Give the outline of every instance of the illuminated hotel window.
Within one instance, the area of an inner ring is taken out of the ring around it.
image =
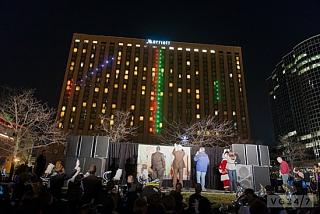
[[[91,57],[92,58],[94,58],[94,54],[92,52]]]
[[[116,74],[120,74],[118,73],[120,72],[118,68],[116,71]]]
[[[183,75],[179,74],[179,78],[182,78],[182,76]]]
[[[170,71],[171,75],[173,73],[173,69],[171,67]]]
[[[104,114],[106,112],[105,108],[104,110],[103,108],[101,112]]]
[[[229,74],[230,78],[232,78],[232,73]]]
[[[60,117],[64,117],[65,113],[63,110],[60,114]]]
[[[125,70],[125,74],[128,74],[130,72],[127,70]]]
[[[234,112],[233,110],[233,116],[237,115],[236,114],[235,110]]]
[[[143,90],[147,89],[145,88],[147,87],[143,85],[141,88]]]
[[[84,49],[83,48],[82,53],[86,53],[86,49]]]
[[[123,86],[124,91],[125,89],[126,91],[127,86],[125,83]]]
[[[86,107],[86,102],[83,102],[82,106],[85,107]]]
[[[61,128],[63,128],[63,126],[61,122],[60,122],[58,127]]]
[[[137,57],[135,57],[135,62],[138,62],[139,60],[139,58]]]
[[[135,109],[135,105],[131,105],[131,110],[134,110]]]
[[[170,50],[174,50],[174,47],[169,47]]]
[[[200,90],[198,89],[196,89],[196,94],[199,94],[200,92]]]
[[[239,60],[239,58],[240,57],[236,56],[236,60]]]
[[[169,85],[169,87],[173,87],[173,83],[170,82]]]
[[[200,114],[197,114],[196,117],[198,119],[200,119]]]
[[[145,95],[145,91],[142,91],[141,94],[144,95]]]
[[[197,104],[196,107],[196,109],[200,109],[200,104]]]
[[[93,63],[90,63],[89,66],[91,69],[93,67]]]
[[[118,43],[119,46],[123,46],[123,43]]]
[[[132,120],[130,123],[130,126],[133,126],[134,124],[134,122]]]
[[[150,99],[152,102],[154,100],[154,96],[151,96]]]
[[[147,67],[145,67],[144,66],[143,71],[147,71]]]
[[[153,128],[149,128],[149,131],[152,132],[153,132]]]
[[[215,115],[218,115],[218,111],[216,109],[215,111]]]
[[[227,115],[227,111],[224,111],[224,115]]]
[[[200,50],[198,49],[194,49],[195,52],[198,52]]]
[[[76,111],[76,107],[74,105],[72,108],[72,112],[75,112]]]
[[[112,119],[114,119],[114,115],[112,113],[111,118]]]
[[[189,73],[187,76],[187,79],[190,79],[191,77]]]
[[[182,50],[182,48],[180,47],[178,47],[178,50]]]
[[[131,47],[133,45],[129,43],[126,45]]]
[[[93,124],[90,124],[90,125],[89,129],[92,130],[93,128]]]
[[[110,126],[114,125],[114,120],[110,120]]]
[[[118,88],[118,84],[114,84],[114,88]]]
[[[97,41],[94,41],[91,43],[96,44],[97,44]]]
[[[162,123],[159,123],[159,127],[162,128]]]
[[[163,92],[160,92],[160,96],[163,96]]]
[[[89,40],[84,40],[84,43],[89,43]]]
[[[149,121],[153,121],[153,117],[151,117],[150,116]]]
[[[94,107],[96,107],[96,103],[92,103],[92,107],[96,108]]]
[[[106,77],[109,78],[110,76],[109,72],[108,74],[107,72]]]
[[[62,108],[62,111],[65,111],[66,109],[66,107],[64,105]]]
[[[215,50],[210,50],[211,53],[215,53]]]
[[[153,66],[152,71],[156,71],[156,70]]]
[[[240,70],[240,66],[238,65],[237,64],[237,69]]]
[[[74,66],[75,64],[75,62],[73,60],[71,63],[71,66]]]
[[[128,61],[126,61],[126,65],[129,66],[130,62]]]
[[[137,44],[134,46],[139,47],[140,47],[140,44]]]
[[[190,61],[187,61],[187,65],[190,65]]]
[[[182,88],[178,88],[178,92],[182,92]]]
[[[80,42],[80,40],[78,39],[76,39],[75,42]]]
[[[70,71],[73,71],[74,67],[72,66],[70,66]]]
[[[116,104],[112,104],[112,109],[115,109],[116,108]]]
[[[95,92],[99,92],[99,88],[97,86],[95,89]]]
[[[83,67],[84,65],[84,63],[82,61],[80,64],[80,67]]]
[[[205,53],[208,51],[204,49],[201,51]]]
[[[126,75],[125,74],[124,79],[128,79],[128,75]]]
[[[80,86],[76,86],[76,91],[79,91],[80,90]]]
[[[200,99],[200,95],[198,94],[196,94],[196,99]]]
[[[75,48],[74,47],[73,52],[77,52],[77,50],[79,49]]]
[[[240,93],[242,90],[241,86],[239,89]]]
[[[73,122],[73,118],[70,118],[70,123],[72,123]]]
[[[236,61],[236,64],[239,65],[241,63],[238,61]]]
[[[146,80],[146,76],[144,76],[143,75],[142,80]]]
[[[138,73],[135,69],[134,74],[134,75],[138,75]]]
[[[238,78],[241,78],[241,74],[238,74]]]
[[[121,62],[119,61],[117,61],[118,66]]]
[[[199,71],[196,71],[195,74],[198,75],[199,75]]]
[[[186,48],[186,51],[190,51],[191,49],[190,48]]]
[[[187,93],[190,93],[191,91],[191,89],[187,89]]]

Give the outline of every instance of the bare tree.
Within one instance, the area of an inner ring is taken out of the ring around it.
[[[170,123],[166,123],[161,135],[160,140],[163,142],[169,142],[186,141],[186,144],[192,145],[205,146],[224,146],[231,143],[231,141],[235,136],[235,131],[232,125],[232,121],[220,121],[215,117],[210,115],[205,118],[197,121],[191,124],[184,127],[180,124],[175,122]]]
[[[110,142],[115,142],[126,141],[137,134],[137,127],[130,126],[128,123],[130,118],[130,112],[127,112],[115,110],[113,116],[100,115],[101,125],[99,128],[103,131],[105,135],[109,138]]]
[[[281,137],[280,140],[280,146],[282,150],[282,154],[286,160],[290,162],[291,168],[293,168],[294,164],[299,161],[304,161],[307,156],[306,148],[304,144],[298,142],[295,136],[293,137]]]
[[[66,136],[62,131],[57,128],[55,120],[55,112],[45,104],[42,103],[34,97],[34,90],[23,90],[16,92],[10,92],[8,96],[0,102],[0,117],[5,119],[9,129],[12,133],[12,142],[8,142],[0,145],[0,151],[6,153],[14,158],[18,156],[21,157],[27,157],[30,152],[35,148],[39,148],[58,143],[64,144],[66,140]]]

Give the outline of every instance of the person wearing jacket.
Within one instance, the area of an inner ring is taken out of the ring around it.
[[[194,157],[194,161],[196,162],[196,167],[197,183],[200,183],[202,187],[202,190],[205,190],[205,178],[208,166],[210,161],[208,156],[205,152],[205,148],[203,147],[201,147]]]

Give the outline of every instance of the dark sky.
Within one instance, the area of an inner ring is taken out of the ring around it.
[[[296,44],[309,37],[320,33],[319,27],[320,15],[319,11],[320,5],[317,0],[309,1],[218,1],[210,0],[210,4],[202,1],[192,1],[192,2],[171,0],[170,2],[159,1],[155,4],[151,1],[139,3],[133,0],[127,2],[119,0],[111,1],[107,0],[101,1],[90,0],[85,2],[79,1],[41,1],[26,1],[0,0],[0,7],[0,67],[1,71],[0,86],[33,88],[37,89],[37,96],[55,108],[58,104],[59,94],[62,83],[73,32],[81,33],[161,39],[166,40],[242,46],[251,130],[253,139],[268,144],[273,143],[273,133],[265,79],[269,76],[277,62]]]

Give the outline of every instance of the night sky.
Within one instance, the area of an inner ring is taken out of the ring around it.
[[[270,144],[274,141],[272,123],[268,101],[268,95],[265,81],[281,58],[297,44],[307,38],[320,33],[319,25],[320,17],[319,9],[320,5],[316,0],[312,1],[212,1],[208,4],[195,0],[191,5],[186,1],[156,1],[159,3],[129,1],[132,3],[116,0],[114,4],[109,1],[70,1],[64,0],[62,5],[55,0],[50,3],[43,1],[24,1],[0,0],[0,7],[0,67],[1,71],[0,86],[35,88],[39,99],[49,103],[53,108],[57,106],[73,32],[91,34],[130,37],[212,44],[235,45],[242,47],[247,91],[248,104],[252,137],[255,141],[259,140],[266,144]]]

